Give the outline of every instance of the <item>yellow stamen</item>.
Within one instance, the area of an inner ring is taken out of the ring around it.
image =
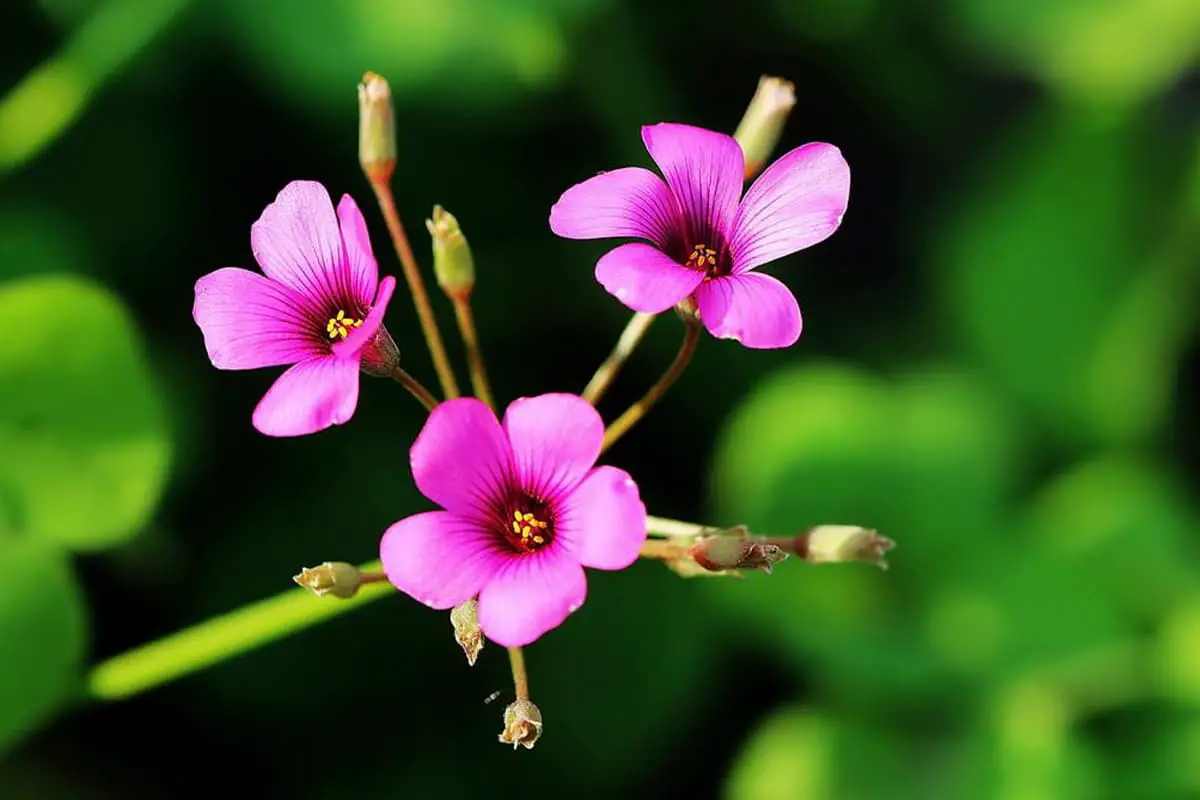
[[[326,329],[330,339],[336,339],[340,337],[345,340],[348,336],[348,328],[354,328],[361,327],[364,320],[346,316],[345,310],[339,309],[335,317],[332,317],[328,320]]]

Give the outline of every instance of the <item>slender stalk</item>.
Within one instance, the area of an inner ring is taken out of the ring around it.
[[[358,582],[359,587],[367,585],[386,582],[388,581],[386,573],[381,571],[365,572],[360,571]]]
[[[426,288],[398,213],[389,181],[367,173],[384,217],[413,299],[424,334],[441,386],[444,397],[449,400],[458,397],[460,393],[430,302]]]
[[[438,404],[436,397],[422,384],[414,377],[397,365],[391,368],[387,373],[387,377],[390,377],[402,386],[424,406],[427,411],[432,411]]]
[[[453,305],[460,332],[466,349],[470,378],[475,396],[494,410],[495,405],[487,376],[470,303],[469,295],[463,295],[447,292]]]
[[[692,357],[699,338],[700,326],[692,322],[685,322],[685,337],[673,362],[659,379],[642,398],[637,401],[606,429],[602,445],[601,452],[606,451],[643,417],[646,413],[666,392],[682,374]]]
[[[665,541],[650,539],[642,545],[639,555],[642,558],[652,559],[673,560],[685,558],[690,555],[690,548],[685,546],[673,544]]]
[[[528,680],[522,647],[507,647],[509,657],[516,699],[528,701],[529,695]]]
[[[600,400],[620,371],[629,357],[653,322],[657,315],[637,312],[631,318],[620,336],[616,345],[611,353],[596,371],[582,393],[583,398],[594,405]]]
[[[360,606],[391,593],[389,584],[372,582],[351,599],[316,598],[305,588],[295,588],[221,615],[108,659],[95,666],[86,677],[86,692],[89,697],[103,701],[119,700],[152,689],[210,666],[220,663],[323,621],[346,613]],[[376,573],[382,568],[379,561],[360,566],[365,573]]]
[[[648,533],[653,536],[672,537],[695,536],[709,530],[710,526],[659,517],[647,516],[647,523]]]

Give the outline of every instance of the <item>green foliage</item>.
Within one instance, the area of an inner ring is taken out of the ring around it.
[[[82,550],[97,550],[125,541],[143,527],[156,504],[166,478],[169,448],[162,408],[127,312],[116,297],[89,282],[66,277],[38,277],[0,284],[0,315],[21,325],[21,335],[0,339],[0,385],[13,388],[0,394],[0,451],[8,455],[0,464],[0,494],[5,522],[22,535]]]
[[[66,558],[55,547],[39,542],[15,539],[0,532],[0,562],[3,566],[4,579],[0,583],[0,641],[4,642],[4,656],[0,660],[0,754],[56,711],[78,686],[78,671],[82,664],[86,637],[86,623],[82,597]]]

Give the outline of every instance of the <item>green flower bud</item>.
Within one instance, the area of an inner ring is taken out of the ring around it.
[[[523,746],[528,749],[532,749],[540,737],[542,730],[542,715],[537,706],[528,700],[517,700],[508,706],[504,713],[505,728],[499,736],[499,741],[506,744],[513,744],[514,750],[519,746]]]
[[[293,577],[294,582],[308,589],[318,596],[332,595],[343,599],[353,597],[359,590],[361,574],[357,567],[345,562],[326,562],[314,568],[303,568],[299,574]]]
[[[450,617],[456,640],[462,648],[470,666],[475,664],[478,656],[484,645],[484,637],[478,621],[477,612],[477,605],[475,599],[470,599],[451,610]]]
[[[475,273],[472,253],[469,245],[455,217],[439,205],[434,205],[431,219],[426,219],[426,226],[432,238],[434,271],[438,283],[448,295],[462,298],[469,295],[475,285]]]
[[[361,166],[369,179],[386,183],[391,177],[396,161],[396,143],[394,113],[389,85],[385,79],[373,72],[367,72],[358,86],[359,110],[359,158]]]
[[[857,562],[874,564],[883,570],[888,568],[884,555],[895,547],[895,542],[870,529],[849,525],[821,525],[799,534],[795,540],[796,554],[813,564]]]
[[[777,77],[762,76],[755,93],[734,135],[745,155],[745,179],[749,179],[759,172],[775,149],[786,121],[796,102],[793,84]]]

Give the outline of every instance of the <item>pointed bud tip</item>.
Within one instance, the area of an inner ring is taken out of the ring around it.
[[[527,700],[517,700],[506,708],[504,714],[504,730],[499,736],[499,741],[506,744],[513,744],[514,750],[523,745],[527,749],[533,749],[542,732],[542,717],[539,707]]]
[[[873,530],[851,525],[821,525],[799,534],[796,538],[795,545],[797,554],[811,564],[853,562],[873,564],[884,570],[888,568],[885,555],[897,546],[895,542]]]
[[[352,597],[356,594],[360,585],[360,572],[354,565],[344,562],[325,562],[319,566],[311,568],[302,568],[301,572],[293,577],[294,582],[319,596],[330,595],[344,599]]]
[[[450,616],[455,635],[455,639],[462,649],[466,657],[469,666],[474,666],[485,642],[477,617],[477,603],[473,598],[452,609]]]
[[[439,286],[451,297],[467,297],[475,285],[475,270],[471,248],[455,217],[439,205],[435,205],[430,218],[425,221],[432,240],[434,270]]]
[[[708,536],[698,540],[691,550],[692,558],[701,566],[713,572],[737,569],[758,569],[770,575],[775,565],[787,559],[788,553],[778,546],[748,538],[745,526],[738,526],[721,535]]]
[[[734,136],[742,148],[745,158],[745,178],[753,177],[765,164],[777,146],[785,123],[796,103],[794,84],[778,77],[762,76],[752,99]]]
[[[389,180],[396,162],[396,147],[394,115],[390,87],[385,79],[376,73],[367,71],[358,86],[359,114],[359,160],[364,171],[371,180]]]

